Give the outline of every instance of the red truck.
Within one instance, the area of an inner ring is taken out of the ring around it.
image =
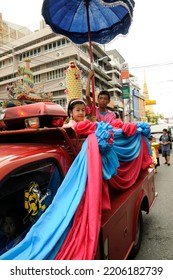
[[[9,209],[13,209],[16,207],[22,209],[23,221],[25,220],[25,235],[20,243],[6,252],[2,251],[0,259],[15,259],[15,254],[15,247],[17,252],[20,251],[20,244],[23,246],[25,239],[47,211],[54,202],[57,190],[51,190],[51,196],[48,189],[55,170],[58,172],[57,178],[59,187],[66,177],[76,158],[80,153],[82,145],[86,138],[78,135],[74,129],[70,128],[65,129],[61,126],[66,118],[66,112],[58,104],[41,102],[33,104],[20,106],[1,110],[0,117],[0,148],[1,152],[0,157],[0,208],[1,226],[4,217]],[[115,188],[107,182],[111,208],[106,210],[104,208],[101,213],[101,219],[98,236],[94,242],[97,244],[94,254],[93,259],[103,259],[118,260],[132,258],[138,253],[141,243],[143,226],[142,211],[149,213],[151,207],[155,200],[155,196],[154,173],[152,169],[146,168],[140,171],[133,185],[122,191]],[[58,259],[57,255],[60,248],[56,250],[54,245],[54,255],[49,252],[49,256],[37,255],[36,259]],[[31,186],[33,191],[33,183],[35,190],[39,185],[39,194],[30,194]],[[1,229],[0,234],[0,239],[4,237]],[[26,259],[34,259],[34,257],[27,256]],[[21,255],[17,258],[21,259],[26,258]],[[48,205],[44,202],[49,198]],[[47,221],[47,227],[49,227],[49,218]],[[71,258],[67,256],[62,258],[66,259]]]

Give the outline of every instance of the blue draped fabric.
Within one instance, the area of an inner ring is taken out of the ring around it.
[[[46,206],[46,208],[50,205],[53,199],[56,194],[59,187],[62,181],[62,177],[57,167],[56,166],[51,177],[49,184],[47,188],[47,191],[50,192],[50,196],[49,194],[44,201],[44,203]]]
[[[136,124],[137,128],[137,133],[140,133],[147,137],[149,137],[151,132],[150,127],[151,126],[147,123],[141,122],[143,123],[138,123]]]
[[[51,204],[54,197],[62,181],[62,177],[57,167],[56,166],[52,175],[48,186],[47,189],[48,196],[46,197],[44,201],[44,205],[46,206],[46,210],[50,204]],[[33,222],[36,222],[40,217],[43,213],[42,209],[41,208],[38,212],[38,214],[34,217],[32,219]]]
[[[109,144],[110,132],[114,132],[112,127],[110,124],[102,122],[97,122],[97,128],[95,132],[96,137],[97,137],[99,148],[102,158],[102,166],[103,178],[107,180],[117,173],[117,169],[119,166],[119,160],[116,152],[113,145],[111,144]]]
[[[141,145],[141,134],[136,134],[136,135],[129,137],[122,135],[118,140],[114,142],[114,148],[118,157],[119,161],[126,162],[130,161],[138,157],[140,151]]]
[[[113,176],[117,174],[117,169],[119,166],[119,162],[127,162],[132,160],[138,157],[141,149],[141,139],[142,135],[145,136],[145,140],[148,142],[147,138],[150,134],[150,126],[146,123],[142,123],[136,124],[137,129],[135,134],[132,136],[128,136],[124,135],[123,129],[115,129],[108,123],[101,122],[97,122],[97,128],[95,132],[98,139],[98,143],[100,151],[102,156],[103,174],[103,178],[107,180]],[[110,137],[110,132],[114,133],[113,134],[113,143],[109,145],[108,141]],[[150,147],[148,146],[148,147],[150,151]]]

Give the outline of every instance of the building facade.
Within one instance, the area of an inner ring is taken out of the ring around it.
[[[31,33],[31,32],[28,28],[12,23],[4,21],[3,20],[2,13],[0,13],[0,41],[1,49],[5,49],[5,45],[13,40],[19,39]]]
[[[53,93],[53,101],[58,103],[66,108],[67,99],[65,94],[66,84],[65,70],[68,68],[70,61],[75,61],[82,74],[81,73],[82,93],[85,100],[85,92],[88,74],[91,68],[90,59],[89,48],[88,44],[76,45],[67,38],[63,36],[53,33],[49,26],[45,25],[44,20],[40,25],[40,30],[14,40],[13,38],[4,44],[0,51],[0,99],[2,100],[8,98],[6,87],[8,85],[12,85],[18,77],[18,68],[23,66],[26,58],[31,58],[30,68],[33,73],[35,87],[42,90],[46,94]],[[110,109],[114,110],[117,105],[120,111],[123,111],[121,84],[120,74],[121,64],[124,60],[116,50],[107,53],[101,45],[93,43],[93,62],[95,74],[95,91],[96,97],[100,90],[108,90],[111,94],[111,101],[109,105]],[[7,36],[6,31],[4,36]]]
[[[11,85],[18,79],[18,69],[25,65],[26,58],[30,58],[30,68],[33,74],[35,89],[42,92],[46,95],[52,94],[54,102],[58,103],[66,109],[67,105],[66,84],[66,71],[71,61],[74,61],[81,72],[81,84],[83,97],[85,100],[85,92],[88,74],[91,68],[89,44],[76,45],[64,36],[53,33],[49,26],[47,26],[43,20],[40,24],[40,29],[34,32],[29,31],[24,27],[19,29],[15,24],[3,22],[1,14],[0,21],[0,38],[1,42],[0,55],[0,101],[5,100],[9,98],[6,86]],[[130,79],[130,93],[129,98],[123,100],[122,90],[121,69],[125,60],[117,50],[106,51],[103,45],[92,43],[93,57],[93,66],[95,73],[95,88],[96,102],[98,93],[102,90],[108,90],[111,96],[111,100],[109,104],[109,109],[118,112],[119,116],[126,122],[133,121],[144,120],[145,116],[144,101],[144,97],[140,93],[140,88],[132,75]],[[16,27],[15,36],[10,35]]]

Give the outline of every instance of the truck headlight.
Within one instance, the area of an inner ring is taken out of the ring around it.
[[[33,117],[35,118],[31,118],[25,119],[25,124],[26,128],[30,128],[35,129],[40,127],[39,118],[37,117]]]

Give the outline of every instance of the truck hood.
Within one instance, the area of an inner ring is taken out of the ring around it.
[[[0,147],[1,152],[0,155],[0,180],[5,177],[9,173],[17,168],[21,167],[26,164],[39,160],[50,157],[54,154],[57,153],[57,147],[49,145],[37,144],[1,144]]]
[[[7,161],[12,160],[17,157],[24,157],[27,155],[35,154],[36,151],[43,149],[45,149],[45,146],[37,144],[33,145],[35,144],[1,144],[0,147],[1,151],[0,156],[0,164],[4,161],[8,159],[9,160]],[[48,147],[47,145],[46,147]]]

